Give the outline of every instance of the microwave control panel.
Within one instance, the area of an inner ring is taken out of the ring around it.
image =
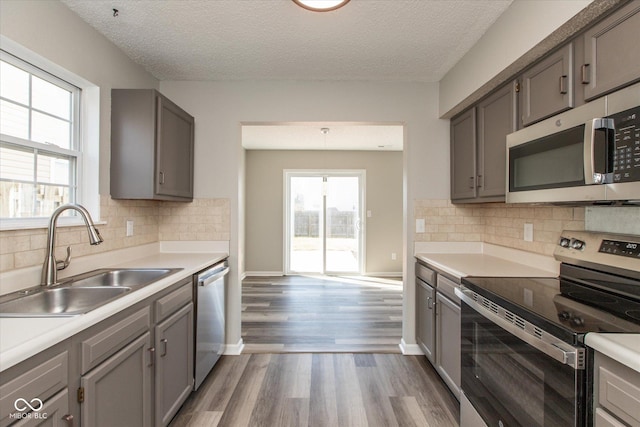
[[[640,106],[611,116],[615,123],[615,145],[613,182],[623,182],[640,181]]]

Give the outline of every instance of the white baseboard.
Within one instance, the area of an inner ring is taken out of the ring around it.
[[[224,355],[241,355],[244,348],[244,343],[242,338],[240,338],[238,342],[235,344],[228,344],[225,346]]]
[[[284,276],[284,273],[281,271],[247,271],[244,273],[245,277],[277,277]]]
[[[393,278],[402,277],[402,272],[366,272],[363,276],[370,277],[391,277]]]
[[[407,344],[404,339],[401,339],[401,343],[399,345],[401,351],[403,355],[424,355],[424,353],[421,349],[418,344]]]

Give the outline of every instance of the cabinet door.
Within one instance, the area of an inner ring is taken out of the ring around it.
[[[39,418],[26,418],[13,425],[16,427],[74,427],[73,418],[69,413],[69,399],[68,390],[65,389],[50,399],[46,400],[43,404],[43,408],[38,414]]]
[[[573,107],[574,103],[573,90],[573,44],[569,44],[523,73],[522,78],[522,125],[528,125]]]
[[[437,360],[436,369],[455,396],[459,399],[461,378],[460,353],[461,328],[460,325],[460,307],[456,304],[438,292],[436,298],[437,305],[436,326],[436,334],[437,338],[436,347]]]
[[[160,195],[193,198],[193,165],[194,121],[190,115],[162,95],[158,94],[157,99],[156,170],[156,193]]]
[[[451,121],[450,135],[451,141],[451,200],[472,198],[476,198],[476,114],[476,109],[472,108]]]
[[[417,334],[417,340],[418,344],[425,353],[426,357],[435,365],[435,309],[435,289],[419,279],[416,280],[417,322],[416,328]]]
[[[155,425],[167,426],[193,389],[194,381],[193,358],[193,319],[193,304],[190,303],[156,326],[155,345],[157,352],[156,356],[155,393]]]
[[[153,366],[153,356],[150,333],[146,333],[85,375],[81,377],[81,386],[84,390],[84,401],[81,405],[81,425],[96,427],[111,427],[115,426],[124,427],[146,427],[152,425],[152,414],[151,409],[153,393],[151,387],[151,378]]]
[[[506,179],[506,136],[516,130],[516,99],[515,82],[499,90],[486,99],[480,102],[478,106],[478,165],[477,188],[479,197],[493,197],[505,195]]]
[[[584,35],[585,55],[581,78],[584,85],[585,98],[589,100],[604,94],[624,85],[640,80],[640,49],[637,44],[640,39],[640,1],[635,0],[598,24],[586,31]]]

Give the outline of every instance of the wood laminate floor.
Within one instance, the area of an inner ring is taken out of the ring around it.
[[[318,276],[285,276],[268,278],[249,277],[243,281],[242,298],[242,336],[245,346],[244,352],[252,353],[265,352],[270,353],[293,352],[361,352],[374,353],[399,352],[402,326],[402,280]]]
[[[318,426],[337,427],[368,426],[372,427],[413,426],[458,426],[458,404],[424,356],[405,356],[398,354],[351,354],[347,353],[319,354],[294,353],[290,354],[245,354],[238,356],[223,356],[197,392],[192,394],[172,423],[170,427],[242,427],[246,426],[265,427],[289,427]]]

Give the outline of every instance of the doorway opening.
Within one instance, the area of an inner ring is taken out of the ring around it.
[[[365,256],[364,250],[365,230],[364,213],[366,172],[361,170],[284,170],[285,192],[285,274],[350,274],[359,275],[363,273]]]

